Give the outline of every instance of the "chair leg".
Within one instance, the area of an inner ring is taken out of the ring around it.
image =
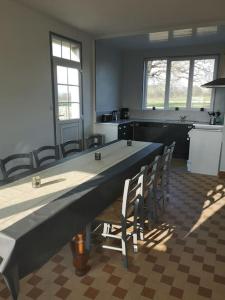
[[[138,228],[134,229],[133,236],[132,234],[133,238],[133,249],[134,253],[137,253],[138,251],[138,243],[137,245],[138,240],[137,229]]]
[[[111,230],[111,224],[105,223],[103,225],[103,234],[109,234]]]
[[[139,236],[140,240],[144,241],[144,227],[145,219],[144,204],[144,199],[142,199],[140,205],[139,221]]]
[[[90,252],[91,248],[91,228],[92,224],[90,222],[87,226],[86,224],[86,234],[85,245],[86,251]]]
[[[127,243],[126,232],[126,228],[122,228],[122,235],[121,239],[122,249],[122,257],[125,269],[126,268],[128,268],[128,264],[127,249]]]

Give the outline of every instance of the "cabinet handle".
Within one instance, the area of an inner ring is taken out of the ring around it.
[[[163,128],[167,128],[169,126],[167,125],[163,125]]]

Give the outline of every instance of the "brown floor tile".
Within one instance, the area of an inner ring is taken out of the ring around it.
[[[195,276],[190,274],[189,276],[188,274],[187,280],[188,282],[193,284],[198,285],[200,284],[200,277]]]
[[[127,292],[128,291],[120,287],[116,287],[113,293],[113,296],[120,299],[124,299],[126,296]]]
[[[147,298],[152,299],[153,299],[156,292],[155,290],[147,287],[144,287],[141,293],[141,295]]]
[[[42,279],[41,277],[36,275],[35,273],[32,277],[31,275],[31,277],[27,282],[32,285],[34,286],[38,284]]]
[[[95,299],[99,293],[99,290],[95,289],[96,288],[89,287],[85,293],[84,292],[84,296],[90,299]]]
[[[29,292],[28,294],[27,292],[27,296],[32,299],[38,299],[38,297],[42,294],[44,293],[42,292],[45,292],[40,289],[36,287],[33,287]]]
[[[80,282],[86,285],[91,285],[93,283],[94,279],[94,278],[88,275],[85,276],[85,278],[84,276]]]
[[[212,294],[212,290],[204,287],[200,286],[198,290],[198,294],[206,298],[211,298]]]
[[[121,280],[121,278],[117,276],[113,275],[111,275],[107,282],[113,285],[117,286]]]
[[[162,275],[161,280],[161,282],[169,285],[172,286],[174,279],[175,278],[170,276],[164,275]]]
[[[135,280],[134,278],[134,283],[140,284],[141,285],[145,285],[148,278],[144,277],[146,276],[136,275]]]
[[[175,297],[179,299],[182,299],[184,291],[182,289],[174,287],[172,287],[170,291],[170,295]]]

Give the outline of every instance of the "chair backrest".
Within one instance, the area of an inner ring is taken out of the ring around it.
[[[16,179],[23,174],[33,170],[33,168],[34,170],[32,153],[25,153],[21,154],[17,154],[11,155],[3,159],[0,159],[0,168],[2,173],[3,181],[6,181],[10,179]]]
[[[59,150],[59,146],[57,145],[55,146],[43,146],[38,149],[34,150],[33,153],[35,159],[36,167],[38,168],[44,165],[46,165],[52,162],[60,159]]]
[[[153,162],[149,164],[149,165],[145,167],[144,180],[144,191],[146,192],[150,192],[156,189],[159,176],[159,170],[160,166],[161,158],[160,156],[156,156]],[[144,167],[141,168],[144,169]]]
[[[131,179],[128,179],[125,181],[124,188],[122,203],[122,221],[126,221],[128,218],[134,214],[135,206],[138,207],[140,201],[142,201],[144,193],[144,178],[145,168],[141,168],[143,169],[135,176]]]
[[[104,136],[100,134],[95,134],[97,135],[92,135],[86,139],[86,148],[88,149],[101,146],[104,144]]]
[[[67,141],[61,144],[60,145],[62,153],[62,156],[65,157],[72,154],[79,152],[83,151],[82,150],[82,141],[80,140],[70,140],[68,141]]]
[[[167,152],[168,149],[170,152],[170,158],[169,156],[170,163],[171,163],[174,151],[176,144],[176,143],[174,140],[169,146],[165,146],[164,151],[164,153]]]
[[[170,164],[171,151],[170,148],[168,148],[164,150],[164,152],[161,157],[160,166],[160,172],[164,172],[169,170]]]
[[[175,140],[174,142],[164,148],[164,152],[161,159],[161,162],[165,171],[166,169],[169,173],[170,171],[170,169],[173,155],[176,144]]]

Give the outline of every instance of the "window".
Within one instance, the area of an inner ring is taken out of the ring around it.
[[[207,109],[211,108],[212,93],[211,89],[202,88],[201,85],[209,81],[213,80],[215,73],[217,57],[215,56],[207,56],[203,57],[175,58],[157,59],[145,60],[144,85],[144,94],[143,109],[149,109],[154,107],[158,109],[174,109],[178,107],[182,109],[198,109],[202,108]]]
[[[55,103],[57,118],[57,120],[61,121],[65,121],[75,119],[80,119],[81,92],[81,81],[80,77],[81,69],[81,47],[80,43],[76,43],[57,36],[52,36],[52,50],[53,64],[54,76],[55,98]]]
[[[61,58],[66,59],[73,61],[80,62],[80,44],[72,42],[62,39],[58,37],[53,37],[52,40],[52,54],[53,56]]]
[[[80,100],[79,93],[80,86],[79,85],[79,72],[77,69],[64,67],[62,66],[57,66],[57,87],[58,101],[59,119],[62,120],[79,119],[80,115],[80,111],[79,104]]]

